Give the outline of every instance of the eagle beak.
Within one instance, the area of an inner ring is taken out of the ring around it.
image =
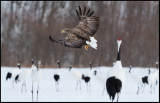
[[[90,45],[85,45],[85,49],[88,50],[89,46]]]
[[[64,33],[65,31],[66,30],[62,30],[61,33]]]

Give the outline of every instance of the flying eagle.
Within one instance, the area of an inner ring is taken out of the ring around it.
[[[65,38],[61,40],[56,40],[58,41],[54,40],[50,35],[49,38],[52,42],[59,43],[67,47],[76,48],[80,48],[84,45],[85,45],[85,49],[88,50],[89,46],[90,46],[95,49],[97,49],[97,40],[93,37],[97,31],[99,26],[99,17],[93,16],[92,16],[94,12],[95,11],[90,11],[90,7],[87,11],[85,6],[84,6],[83,12],[80,6],[79,7],[79,12],[76,8],[76,12],[79,20],[79,23],[75,28],[71,29],[66,28],[60,32],[63,33],[67,34]]]

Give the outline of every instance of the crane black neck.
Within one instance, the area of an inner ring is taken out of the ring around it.
[[[70,72],[72,68],[72,67],[70,65],[69,70]]]
[[[92,64],[90,64],[90,70],[92,70]]]
[[[129,73],[131,73],[131,71],[132,67],[130,65]]]
[[[21,66],[20,61],[17,65],[18,68],[21,69]]]
[[[21,69],[21,67],[22,66],[18,65],[18,68]]]
[[[158,64],[156,64],[156,68],[158,69]]]
[[[60,67],[60,61],[57,61],[58,67],[59,69]]]
[[[32,59],[32,66],[34,63],[34,59]]]
[[[149,68],[148,73],[149,76],[151,72],[151,71]]]
[[[58,64],[58,68],[60,68],[60,64]]]
[[[120,61],[121,60],[120,56],[121,50],[121,46],[120,44],[119,50],[117,54],[117,61]]]

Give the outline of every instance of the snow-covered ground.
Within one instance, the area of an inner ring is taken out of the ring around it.
[[[85,102],[83,101],[90,102],[109,102],[111,101],[106,91],[105,89],[105,91],[103,97],[102,94],[105,82],[105,78],[109,69],[111,69],[111,67],[95,67],[97,68],[93,68],[93,70],[97,70],[97,74],[101,75],[102,80],[100,81],[97,77],[93,76],[91,79],[91,92],[87,92],[87,88],[85,83],[83,80],[81,83],[82,89],[80,90],[79,88],[76,92],[76,79],[70,74],[69,69],[65,68],[60,69],[60,77],[59,92],[56,92],[55,83],[54,79],[53,78],[53,73],[54,73],[56,69],[42,69],[43,74],[42,77],[40,84],[39,91],[39,100],[37,101],[44,102],[56,102],[60,101],[69,102],[75,101],[76,102]],[[31,79],[28,79],[27,84],[27,92],[23,91],[21,94],[21,86],[22,82],[20,82],[14,85],[14,88],[12,88],[12,81],[10,80],[6,81],[6,75],[8,71],[17,67],[1,67],[1,102],[21,102],[19,101],[26,102],[31,102],[32,100],[32,96],[31,92],[32,84]],[[158,102],[159,100],[159,82],[155,89],[155,93],[150,94],[150,87],[148,84],[146,87],[143,94],[141,90],[139,95],[136,94],[137,90],[137,85],[128,73],[128,68],[124,68],[126,72],[126,81],[124,86],[122,89],[119,99],[120,102],[124,101],[125,102],[138,102],[136,101],[143,102]],[[138,68],[132,68],[132,73],[143,76],[148,74],[147,67],[146,69]],[[80,68],[73,68],[82,73],[87,74],[89,71],[89,67],[88,69]],[[153,68],[151,68],[151,72],[157,71]],[[22,69],[30,69],[28,68],[23,68],[22,66]],[[36,93],[33,95],[36,96]],[[36,88],[36,87],[37,86],[33,87]],[[116,97],[115,100],[116,102]]]

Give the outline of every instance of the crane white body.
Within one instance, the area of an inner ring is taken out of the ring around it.
[[[16,82],[22,81],[22,85],[21,92],[23,92],[23,88],[25,85],[25,92],[27,92],[26,85],[26,81],[30,78],[31,72],[31,71],[32,70],[28,69],[23,70],[25,69],[21,70],[22,71],[18,74],[17,75],[15,79],[16,79]]]
[[[151,89],[150,93],[155,92],[155,87],[157,83],[155,82],[159,82],[157,80],[158,78],[159,70],[153,73],[148,76],[148,81]]]
[[[78,89],[78,85],[81,90],[81,86],[82,76],[83,74],[80,72],[74,69],[73,70],[71,65],[69,70],[74,79],[77,81],[76,88],[77,91]]]
[[[42,72],[40,68],[39,69],[41,62],[39,59],[37,66],[37,68],[34,63],[31,68],[32,72],[31,72],[32,86],[32,92],[31,90],[32,94],[32,101],[34,101],[34,97],[33,94],[34,90],[33,89],[36,82],[38,86],[37,87],[37,96],[36,101],[38,101],[38,100],[39,86],[41,78],[42,78]]]
[[[107,77],[108,78],[112,76],[115,76],[116,78],[121,80],[122,81],[122,85],[124,85],[125,81],[125,71],[124,71],[122,66],[121,61],[116,61],[116,62],[113,66],[112,70],[108,72]]]

